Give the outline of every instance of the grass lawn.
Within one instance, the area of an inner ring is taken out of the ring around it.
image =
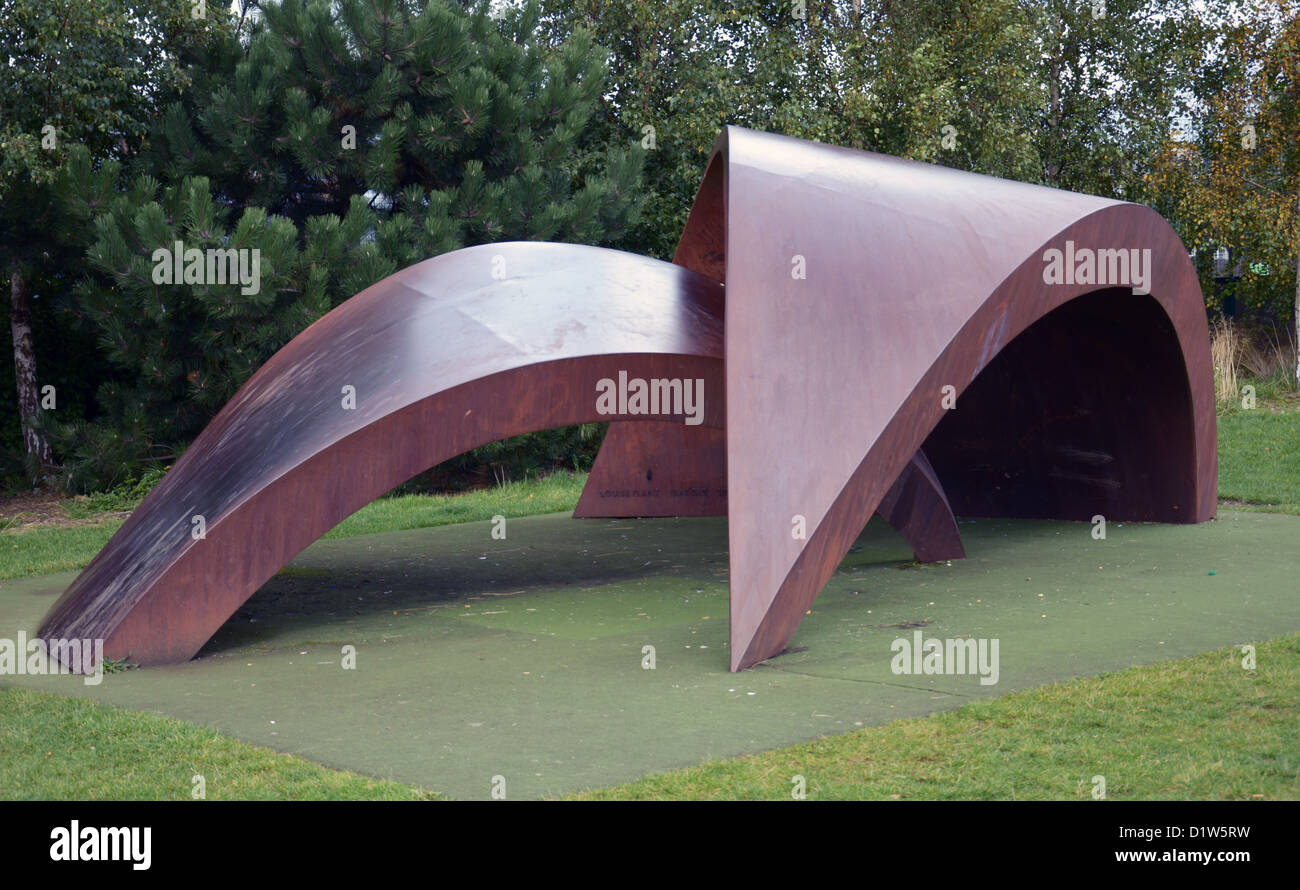
[[[1236,410],[1218,417],[1219,460],[1219,498],[1253,508],[1300,514],[1300,404],[1296,403],[1281,407],[1262,404],[1254,410]]]
[[[919,719],[905,720],[791,747],[652,776],[627,785],[575,795],[572,799],[791,799],[793,776],[805,778],[807,799],[1091,799],[1093,775],[1105,777],[1107,799],[1300,799],[1300,755],[1295,716],[1300,710],[1300,634],[1258,645],[1256,671],[1243,670],[1241,650],[1229,649],[1020,692]]]
[[[497,514],[515,517],[570,510],[576,505],[587,475],[561,471],[540,479],[507,483],[498,487],[449,496],[412,495],[379,499],[362,508],[324,536],[334,538],[492,519]],[[48,573],[84,567],[123,523],[118,519],[95,523],[71,526],[52,525],[20,530],[0,530],[0,580]],[[81,518],[86,514],[81,502],[72,502],[66,510],[71,517]]]
[[[456,495],[410,495],[380,499],[369,504],[345,520],[323,537],[335,538],[487,520],[499,514],[510,518],[571,510],[576,506],[587,477],[585,473],[560,472],[538,479],[516,482]]]
[[[196,725],[157,714],[132,711],[79,699],[19,689],[0,689],[0,799],[91,800],[184,800],[193,797],[195,776],[203,776],[205,799],[426,800],[437,798],[432,792],[402,784],[331,769],[301,758],[250,745]]]
[[[44,574],[83,567],[103,547],[122,524],[121,519],[91,524],[67,527],[41,527],[20,531],[0,531],[0,580]]]

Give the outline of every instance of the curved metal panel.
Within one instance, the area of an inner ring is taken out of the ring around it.
[[[671,264],[609,250],[561,244],[510,243],[465,249],[420,263],[378,283],[325,315],[276,354],[242,387],[45,617],[40,633],[47,638],[104,638],[106,654],[149,664],[191,658],[243,601],[299,551],[360,507],[424,469],[485,443],[520,433],[581,422],[667,419],[643,414],[600,414],[595,400],[599,380],[670,378],[703,381],[703,424],[720,426],[723,419],[721,285]],[[202,517],[205,535],[197,539],[195,517]]]
[[[729,127],[715,150],[711,195],[702,190],[676,256],[712,275],[724,263],[727,299],[727,414],[732,668],[740,669],[779,653],[887,490],[946,413],[945,395],[963,412],[962,394],[1001,350],[1054,309],[1102,287],[1095,272],[1050,284],[1046,250],[1055,249],[1072,258],[1104,250],[1138,250],[1153,297],[1132,296],[1157,303],[1177,346],[1156,350],[1179,386],[1167,388],[1166,435],[1134,431],[1120,488],[1108,495],[1117,517],[1199,522],[1214,516],[1217,464],[1212,382],[1204,308],[1196,277],[1181,242],[1159,215],[1146,207]],[[1059,354],[1018,385],[1030,388],[1066,381],[1062,394],[1087,390],[1090,370]],[[1138,349],[1163,333],[1135,331],[1123,346]],[[804,516],[810,534],[802,541],[789,531],[793,516]],[[1082,355],[1105,344],[1084,338],[1076,346]],[[973,425],[997,425],[996,414]]]

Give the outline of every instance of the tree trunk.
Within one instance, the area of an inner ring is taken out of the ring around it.
[[[1051,81],[1047,86],[1047,123],[1048,135],[1046,140],[1047,150],[1047,184],[1055,188],[1061,188],[1061,157],[1062,153],[1061,120],[1065,115],[1063,108],[1064,102],[1061,96],[1061,68],[1064,63],[1065,48],[1063,44],[1065,26],[1059,15],[1053,15],[1052,20],[1052,50]]]
[[[10,269],[11,297],[10,315],[18,406],[23,442],[27,453],[37,457],[43,474],[53,464],[49,444],[34,426],[40,410],[31,317],[29,283],[22,267],[15,263]]]
[[[1295,233],[1294,248],[1296,252],[1296,269],[1295,298],[1293,316],[1293,345],[1295,349],[1295,364],[1296,384],[1297,392],[1300,392],[1300,193],[1296,193],[1294,205],[1294,215],[1292,221]]]

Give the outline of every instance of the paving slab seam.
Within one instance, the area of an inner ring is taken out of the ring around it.
[[[897,688],[943,695],[948,695],[958,698],[973,700],[978,697],[967,694],[923,687],[916,687],[908,684],[894,683],[876,680],[824,675],[811,673],[772,666],[758,665],[756,668],[788,675],[801,677],[812,680],[836,681],[868,685],[884,688]]]

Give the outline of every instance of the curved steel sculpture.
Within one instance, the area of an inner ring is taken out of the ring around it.
[[[613,251],[564,245],[498,244],[458,251],[408,268],[352,298],[299,335],[250,379],[47,615],[40,632],[46,637],[102,637],[107,655],[152,663],[187,659],[253,591],[307,544],[362,505],[429,466],[495,438],[579,421],[614,420],[577,515],[601,515],[600,491],[645,489],[646,468],[679,493],[707,487],[696,511],[729,514],[732,670],[778,655],[872,513],[879,511],[901,529],[921,559],[961,553],[952,514],[1200,522],[1215,514],[1217,459],[1208,331],[1198,282],[1181,242],[1157,213],[1141,206],[728,127],[718,141],[672,265]],[[596,409],[596,382],[624,371],[632,378],[702,379],[705,397],[700,427],[673,427],[681,418]],[[688,513],[653,495],[632,507],[633,514]],[[202,516],[207,536],[196,540],[194,516]],[[356,408],[340,405],[354,386]]]
[[[560,244],[512,243],[469,248],[427,260],[379,282],[322,317],[277,353],[241,388],[53,607],[40,630],[48,638],[103,638],[105,654],[148,664],[190,659],[232,613],[294,555],[353,512],[419,472],[487,442],[536,430],[611,418],[598,412],[594,395],[598,381],[627,372],[631,377],[704,380],[703,424],[722,425],[722,286],[682,267],[617,251]]]
[[[728,127],[719,141],[674,260],[727,284],[726,360],[732,668],[740,669],[779,653],[902,467],[924,444],[958,514],[974,503],[983,514],[1201,522],[1215,515],[1217,469],[1212,377],[1204,306],[1193,267],[1175,232],[1150,208]],[[1099,285],[1095,258],[1100,251],[1137,251],[1151,295],[1133,294],[1133,286]],[[998,378],[1016,380],[1013,390],[967,392],[1016,339],[1041,324],[1055,350],[1014,350]],[[1061,275],[1051,252],[1093,259],[1092,274]],[[947,480],[954,468],[999,490],[954,489]],[[804,517],[808,537],[797,541],[789,531],[793,515]],[[1063,308],[1084,296],[1078,311]]]

